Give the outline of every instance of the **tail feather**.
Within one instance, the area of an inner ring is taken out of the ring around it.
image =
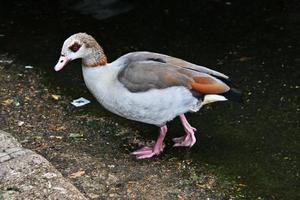
[[[230,87],[230,90],[224,93],[218,95],[221,95],[228,99],[229,100],[234,101],[240,103],[244,102],[243,101],[243,98],[242,91],[239,89],[238,88],[230,79],[222,78],[224,77],[214,76],[223,82]]]
[[[242,95],[242,91],[236,88],[230,88],[230,90],[224,93],[218,95],[221,95],[228,99],[229,100],[234,101],[240,103],[244,102],[243,101]]]

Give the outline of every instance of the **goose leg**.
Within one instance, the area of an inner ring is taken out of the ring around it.
[[[194,132],[197,130],[189,124],[184,114],[182,114],[181,116],[180,114],[180,119],[184,127],[185,133],[185,135],[181,137],[171,139],[176,143],[172,146],[175,147],[183,146],[187,147],[191,147],[195,144],[196,140],[195,135],[194,137]]]
[[[159,155],[163,150],[164,146],[163,145],[163,141],[166,135],[167,131],[167,127],[166,125],[162,127],[161,126],[159,132],[159,136],[154,146],[152,147],[150,147],[146,146],[138,150],[131,153],[131,154],[136,156],[137,159],[140,159],[149,158],[155,155]]]

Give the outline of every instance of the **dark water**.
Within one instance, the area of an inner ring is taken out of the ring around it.
[[[95,19],[90,15],[81,15],[89,11],[80,12],[71,9],[72,1],[58,2],[45,1],[30,1],[0,1],[0,53],[7,53],[25,65],[32,65],[44,71],[49,85],[60,88],[65,94],[74,97],[85,96],[91,98],[86,90],[81,77],[79,62],[72,63],[61,73],[53,73],[53,67],[58,58],[62,42],[70,35],[76,32],[86,32],[96,37],[104,49],[110,61],[127,52],[141,50],[160,52],[182,58],[220,71],[231,76],[244,91],[245,99],[243,105],[227,102],[208,106],[197,113],[188,116],[191,122],[199,131],[197,144],[189,151],[168,148],[165,153],[173,154],[182,159],[189,159],[198,165],[207,163],[226,176],[230,176],[246,185],[248,199],[299,199],[299,135],[300,131],[299,122],[300,102],[299,98],[300,76],[300,51],[299,47],[300,23],[299,3],[295,0],[287,1],[280,0],[268,1],[226,1],[216,0],[192,1],[126,1],[133,10],[102,20]],[[151,137],[156,128],[134,123],[135,128],[145,132],[146,137]],[[180,134],[181,127],[179,121],[170,122],[170,134]],[[95,104],[89,107],[89,112],[97,108],[97,115],[112,116]],[[116,118],[125,123],[129,122]]]

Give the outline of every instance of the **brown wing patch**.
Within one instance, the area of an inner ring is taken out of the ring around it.
[[[129,91],[134,92],[144,92],[151,89],[162,89],[174,86],[183,86],[187,87],[191,89],[190,85],[191,77],[188,76],[182,73],[175,67],[165,63],[147,61],[145,62],[135,62],[129,63],[127,67],[120,71],[118,75],[118,79]]]
[[[225,92],[230,89],[227,85],[220,80],[210,75],[205,73],[187,69],[183,67],[178,67],[168,63],[163,62],[159,60],[147,57],[142,60],[138,60],[142,57],[137,58],[133,55],[127,60],[129,64],[120,71],[118,75],[118,79],[129,91],[134,92],[144,92],[151,89],[162,89],[175,86],[183,86],[189,89],[192,89],[200,93],[205,94],[217,94]]]
[[[192,89],[193,89],[201,93],[210,94],[218,94],[223,93],[229,90],[230,89],[227,85],[220,81],[212,77],[208,76],[206,78],[206,76],[204,77],[193,77],[193,81],[191,84]]]

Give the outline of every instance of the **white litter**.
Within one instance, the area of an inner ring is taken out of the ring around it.
[[[18,126],[20,127],[26,122],[23,121],[18,121]]]
[[[5,59],[0,59],[0,64],[10,64],[14,61],[13,60]]]
[[[35,67],[28,65],[24,67],[26,68],[24,69],[33,69]]]
[[[79,98],[74,100],[70,103],[76,107],[80,107],[90,103],[90,101],[82,97]]]

